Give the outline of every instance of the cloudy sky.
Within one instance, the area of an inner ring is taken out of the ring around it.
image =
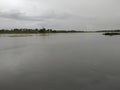
[[[0,28],[39,28],[43,27],[55,29],[66,29],[85,30],[92,30],[111,29],[120,29],[120,4],[119,6],[120,0],[0,0]]]

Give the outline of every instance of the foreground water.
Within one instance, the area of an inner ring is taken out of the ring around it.
[[[120,36],[115,36],[111,37],[107,36],[104,36],[100,34],[61,34],[29,35],[11,35],[3,34],[5,35],[0,35],[0,90],[119,90],[120,88]]]

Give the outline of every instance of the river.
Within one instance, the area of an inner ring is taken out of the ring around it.
[[[1,34],[0,37],[0,90],[119,90],[120,88],[120,36],[105,36],[99,33],[72,33],[64,34],[60,33],[62,34],[33,34],[29,35],[9,34]]]

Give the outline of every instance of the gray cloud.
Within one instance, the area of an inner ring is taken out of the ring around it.
[[[14,27],[25,27],[36,28],[40,26],[44,26],[57,29],[61,28],[62,29],[79,29],[90,30],[109,29],[116,29],[120,28],[119,23],[120,25],[120,15],[119,8],[120,10],[119,0],[73,0],[66,0],[62,1],[58,0],[9,0],[2,0],[4,1],[0,1],[0,28],[4,28],[4,25],[8,28]]]
[[[66,13],[60,14],[56,14],[52,12],[50,13],[46,13],[42,15],[32,16],[27,15],[24,13],[23,13],[16,11],[11,11],[7,12],[0,12],[0,17],[4,18],[13,19],[19,20],[32,21],[42,21],[46,20],[50,19],[48,20],[52,19],[56,20],[57,19],[68,19],[66,18],[70,17],[70,15]]]

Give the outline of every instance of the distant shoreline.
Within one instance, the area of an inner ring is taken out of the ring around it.
[[[34,29],[25,29],[27,28],[20,29],[14,28],[16,29],[2,29],[0,30],[0,34],[41,34],[54,33],[102,33],[104,35],[112,35],[110,36],[115,35],[120,35],[120,30],[106,30],[92,31],[84,31],[70,30],[56,30],[43,28],[41,29],[36,29],[38,28]]]
[[[84,31],[68,30],[55,30],[43,28],[41,29],[13,29],[9,30],[3,29],[0,30],[0,34],[34,34],[47,33],[83,33]]]

